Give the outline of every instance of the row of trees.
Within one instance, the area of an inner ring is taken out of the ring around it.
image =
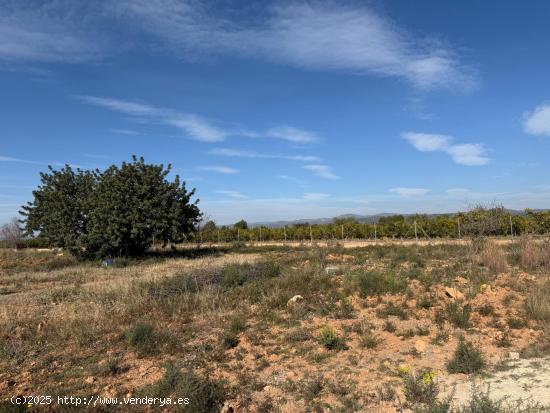
[[[417,215],[406,216],[396,215],[381,218],[375,223],[363,223],[353,219],[335,219],[331,224],[314,224],[302,223],[289,226],[276,228],[264,226],[250,228],[244,220],[230,226],[218,226],[212,221],[207,221],[193,237],[198,242],[270,241],[296,240],[295,241],[353,239],[395,238],[451,238],[481,236],[499,236],[529,234],[550,234],[550,211],[534,211],[526,210],[524,214],[511,214],[502,207],[498,206],[493,208],[477,207],[467,212],[437,216]]]
[[[65,248],[81,258],[100,258],[118,256],[136,256],[145,252],[154,242],[175,243],[185,241],[195,230],[202,214],[197,207],[198,200],[192,201],[194,190],[188,191],[177,175],[173,181],[167,180],[172,166],[146,164],[143,158],[138,159],[134,156],[131,163],[123,162],[121,166],[112,165],[102,172],[76,169],[66,166],[59,171],[49,167],[49,172],[41,173],[41,184],[33,193],[33,201],[24,206],[21,212],[26,236],[35,237],[49,246]]]

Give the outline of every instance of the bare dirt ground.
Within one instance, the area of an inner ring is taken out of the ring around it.
[[[550,296],[539,295],[550,276],[544,260],[533,253],[544,254],[538,245],[497,240],[479,250],[462,240],[461,242],[348,244],[330,247],[297,245],[290,250],[270,244],[264,253],[259,246],[216,249],[198,256],[157,256],[104,268],[98,263],[80,263],[57,251],[13,251],[0,254],[0,400],[16,394],[60,394],[116,396],[181,394],[207,388],[211,397],[199,392],[192,396],[203,403],[182,411],[289,412],[330,411],[349,412],[378,411],[382,412],[417,411],[418,406],[430,406],[452,394],[454,407],[467,406],[473,395],[472,388],[484,391],[489,386],[491,399],[527,399],[550,406],[550,350],[547,322],[550,317]],[[463,338],[481,352],[485,364],[473,373],[450,372],[448,365]],[[405,391],[405,383],[414,375],[421,390],[436,382],[437,397],[412,396]],[[198,387],[181,378],[167,379],[170,364],[205,381]],[[336,337],[322,338],[329,329]],[[421,376],[432,371],[435,378]]]

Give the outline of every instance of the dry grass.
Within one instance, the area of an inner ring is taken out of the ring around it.
[[[550,269],[550,244],[546,241],[538,242],[528,237],[523,237],[520,242],[520,262],[522,267],[526,270],[531,270]]]
[[[498,274],[506,272],[508,269],[508,265],[505,253],[499,245],[492,241],[488,239],[485,243],[480,255],[480,260],[482,264],[486,267],[494,274]]]
[[[536,285],[529,294],[525,302],[525,309],[528,316],[535,320],[546,321],[550,321],[550,281],[546,281],[546,282]]]
[[[179,376],[189,374],[193,384],[208,376],[214,387],[238,409],[256,411],[267,399],[285,411],[312,411],[314,405],[330,404],[333,411],[372,411],[374,401],[366,397],[372,383],[379,385],[394,379],[397,364],[403,362],[420,365],[427,363],[444,372],[446,357],[456,348],[456,336],[440,342],[441,355],[427,360],[420,352],[403,353],[403,349],[413,349],[417,341],[431,344],[440,329],[433,321],[434,311],[444,309],[450,300],[442,293],[442,285],[455,285],[465,291],[479,281],[477,273],[487,276],[489,265],[478,266],[467,256],[468,246],[439,244],[431,246],[375,246],[346,250],[305,247],[301,249],[245,247],[198,257],[154,257],[128,262],[122,268],[103,268],[97,263],[78,263],[52,252],[4,253],[10,271],[0,269],[0,288],[7,288],[0,296],[0,385],[15,377],[14,388],[0,388],[0,396],[29,388],[35,393],[104,394],[107,387],[117,394],[153,394],[151,390],[186,381]],[[493,307],[480,321],[480,311],[470,315],[476,327],[463,332],[492,351],[492,336],[485,333],[496,314],[502,315],[502,321],[519,316],[526,307],[533,326],[548,318],[548,297],[518,291],[518,299],[503,305],[501,288],[493,284],[495,296],[485,295]],[[288,380],[298,383],[323,374],[330,381],[346,381],[348,377],[365,377],[350,394],[329,385],[305,398],[299,385],[294,391]],[[485,301],[470,296],[460,307],[462,317],[469,320],[470,308],[480,308]],[[519,325],[510,349],[515,351],[526,329]],[[304,297],[296,307],[287,306],[288,300],[296,294]],[[416,297],[430,297],[431,303],[419,305],[410,303]],[[340,265],[342,272],[326,274],[327,265]],[[187,368],[183,373],[165,366],[171,362]],[[444,317],[443,322],[452,327],[455,319]],[[385,363],[391,363],[384,373],[378,368]],[[468,284],[453,284],[458,276]],[[359,320],[370,322],[356,328]],[[85,382],[92,375],[96,381]],[[413,335],[399,334],[411,330]]]

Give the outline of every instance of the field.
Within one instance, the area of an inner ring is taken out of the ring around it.
[[[115,259],[112,266],[102,266],[100,262],[80,262],[59,250],[0,250],[0,401],[19,395],[130,397],[187,397],[189,405],[165,408],[161,411],[223,412],[521,412],[550,411],[550,241],[542,239],[517,238],[508,242],[488,239],[454,242],[337,244],[249,245],[240,244],[157,250],[138,260]],[[18,407],[4,400],[0,411],[76,411],[61,405]],[[128,407],[100,404],[79,410],[102,411],[128,411]],[[134,406],[132,411],[160,411],[158,407]]]

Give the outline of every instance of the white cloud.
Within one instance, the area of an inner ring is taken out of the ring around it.
[[[260,153],[253,151],[236,149],[226,148],[215,148],[208,152],[214,155],[230,157],[256,158],[277,159],[284,159],[296,161],[309,162],[317,162],[320,160],[317,156],[303,155],[290,155],[272,154]]]
[[[217,142],[222,141],[228,136],[229,132],[213,124],[209,121],[196,115],[183,113],[170,109],[157,107],[147,104],[137,102],[118,99],[92,96],[78,96],[79,99],[87,103],[106,108],[116,112],[123,113],[132,116],[151,119],[156,122],[174,127],[180,129],[189,137],[196,140],[204,142]]]
[[[543,135],[550,136],[550,104],[544,104],[535,108],[532,113],[526,112],[524,115],[524,121],[523,126],[526,133],[534,135]]]
[[[466,195],[470,193],[470,190],[463,188],[450,188],[445,191],[448,195],[453,196],[461,196]]]
[[[275,128],[270,129],[266,132],[266,136],[270,137],[284,140],[295,143],[310,143],[317,142],[319,139],[317,135],[311,132],[305,131],[294,127],[288,126],[280,126]]]
[[[312,165],[307,165],[303,166],[303,168],[314,173],[315,174],[320,177],[326,179],[334,180],[339,179],[339,176],[338,176],[332,172],[332,169],[328,166],[320,164],[310,164]]]
[[[166,123],[176,127],[184,131],[187,135],[196,140],[206,142],[219,142],[225,140],[229,133],[222,129],[211,124],[207,121],[195,115],[177,115],[173,116],[166,117]]]
[[[437,134],[418,133],[412,132],[405,132],[401,134],[402,138],[408,141],[418,150],[422,152],[443,151],[447,149],[452,139],[450,136]]]
[[[267,14],[256,20],[254,25],[237,20],[229,21],[217,18],[198,3],[182,2],[175,0],[134,0],[117,3],[117,10],[120,16],[134,20],[139,27],[156,35],[169,44],[184,57],[195,59],[206,52],[212,54],[229,54],[261,59],[306,70],[337,71],[360,75],[371,74],[402,78],[421,89],[448,88],[473,89],[477,82],[477,76],[471,68],[463,64],[453,49],[435,38],[420,38],[399,27],[395,22],[364,5],[343,4],[336,2],[290,3],[279,4],[267,10]]]
[[[330,195],[325,193],[305,193],[303,196],[304,200],[313,201],[317,201],[326,199],[330,197]]]
[[[406,197],[410,197],[423,196],[430,192],[430,190],[429,189],[421,188],[414,188],[400,187],[396,187],[398,188],[393,188],[389,190],[390,192],[395,193],[401,196]]]
[[[41,2],[0,2],[0,60],[22,62],[65,62],[76,63],[102,59],[106,56],[119,53],[121,49],[161,52],[195,61],[207,55],[223,54],[261,60],[305,70],[345,72],[355,75],[374,75],[401,78],[420,89],[449,88],[472,90],[478,82],[475,70],[463,63],[454,48],[433,36],[424,38],[407,31],[389,18],[363,4],[355,5],[336,2],[286,2],[262,9],[243,7],[242,13],[232,19],[215,13],[215,7],[195,1],[169,0],[129,0],[86,2],[76,2],[68,0],[48,0]],[[152,34],[154,39],[147,42],[134,40],[147,34]],[[256,13],[253,23],[245,16]],[[109,29],[114,25],[118,26],[115,35]]]
[[[199,170],[213,172],[224,174],[234,174],[239,172],[239,170],[231,167],[216,165],[211,165],[209,166],[204,166],[198,167]]]
[[[453,138],[447,135],[409,132],[403,132],[401,137],[411,143],[419,152],[444,152],[451,156],[455,163],[467,166],[476,166],[488,164],[492,160],[485,155],[486,151],[483,145],[478,143],[474,144],[451,144]]]
[[[462,144],[458,145],[453,145],[448,148],[447,151],[454,161],[459,164],[469,166],[473,166],[484,165],[490,162],[490,158],[484,156],[485,150],[482,144]]]
[[[216,193],[227,196],[232,198],[241,199],[245,199],[248,197],[237,191],[231,190],[217,190]]]

